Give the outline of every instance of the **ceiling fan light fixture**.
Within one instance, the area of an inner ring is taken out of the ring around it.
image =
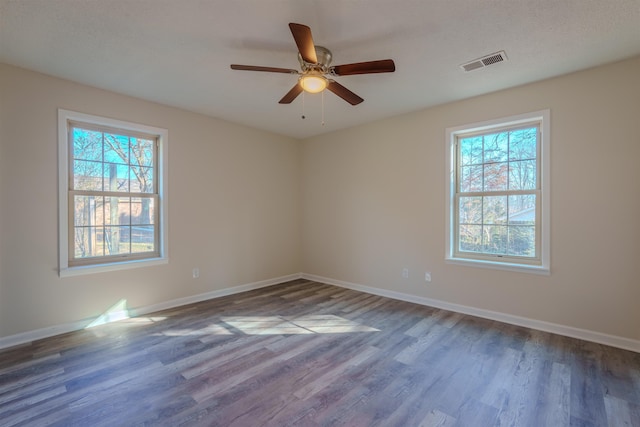
[[[284,68],[235,64],[231,64],[231,69],[236,70],[254,71],[293,74],[298,75],[298,81],[277,103],[282,104],[290,104],[302,93],[307,92],[312,94],[321,93],[326,89],[352,105],[357,105],[365,100],[329,77],[359,74],[387,73],[395,71],[395,65],[392,59],[388,59],[354,63],[331,66],[332,54],[329,49],[314,44],[310,28],[304,24],[290,23],[289,27],[298,49],[298,60],[300,64],[300,71]]]
[[[300,84],[304,91],[311,93],[319,93],[326,89],[328,85],[328,80],[324,76],[316,74],[308,74],[300,77]]]

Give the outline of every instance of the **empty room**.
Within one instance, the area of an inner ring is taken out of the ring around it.
[[[326,0],[0,0],[0,426],[585,426],[640,426],[640,0]]]

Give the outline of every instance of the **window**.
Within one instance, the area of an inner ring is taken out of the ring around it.
[[[60,275],[127,268],[161,261],[166,262],[166,194],[164,190],[167,135],[166,130],[67,111],[59,109],[60,237]]]
[[[548,145],[549,111],[544,111],[494,121],[447,129],[448,159],[449,164],[447,214],[447,260],[483,266],[542,272],[549,272],[549,198]]]

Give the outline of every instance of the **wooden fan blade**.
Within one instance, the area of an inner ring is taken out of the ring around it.
[[[330,79],[327,89],[343,99],[352,105],[356,105],[364,101],[364,99],[360,97],[345,87],[338,83]]]
[[[332,67],[334,74],[342,76],[346,75],[363,74],[378,73],[395,72],[395,65],[393,60],[389,59],[381,60],[340,65]]]
[[[255,66],[247,65],[231,64],[231,69],[236,70],[255,71],[270,72],[279,73],[294,74],[298,74],[298,71],[294,69],[288,69],[271,67]]]
[[[298,83],[278,102],[281,104],[290,104],[303,90],[302,86]]]
[[[318,62],[314,44],[310,28],[305,25],[294,23],[289,23],[290,29],[297,46],[300,54],[303,60],[308,63],[315,64]]]

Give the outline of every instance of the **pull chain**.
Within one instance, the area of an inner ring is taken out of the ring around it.
[[[321,94],[321,125],[324,126],[325,124],[324,93],[326,91],[322,91]],[[306,119],[305,112],[305,93],[303,90],[302,95],[302,112],[301,119]]]
[[[325,125],[324,114],[324,91],[325,93],[324,89],[321,94],[322,96],[322,120],[321,125],[323,126]]]

